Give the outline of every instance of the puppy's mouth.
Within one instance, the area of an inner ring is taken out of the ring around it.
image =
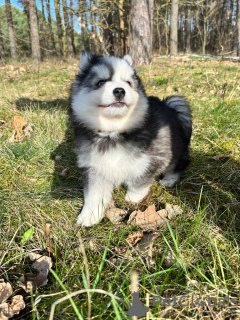
[[[108,108],[108,107],[112,107],[119,108],[127,106],[124,102],[115,102],[109,105],[99,105],[99,107]]]

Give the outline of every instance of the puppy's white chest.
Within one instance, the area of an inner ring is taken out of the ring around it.
[[[104,151],[99,151],[97,147],[96,147],[86,154],[81,156],[79,156],[78,163],[80,167],[91,167],[95,169],[97,173],[103,176],[108,180],[112,182],[116,185],[123,183],[130,179],[135,179],[142,176],[148,168],[150,163],[150,159],[148,155],[142,153],[140,156],[136,156],[136,154],[130,147],[126,146],[119,145],[119,146],[110,147]]]

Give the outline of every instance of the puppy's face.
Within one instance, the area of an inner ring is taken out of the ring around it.
[[[104,131],[124,131],[136,126],[136,121],[140,121],[146,109],[147,105],[146,99],[139,79],[133,67],[131,57],[127,55],[122,58],[112,57],[96,57],[87,52],[83,52],[80,59],[80,72],[72,87],[72,106],[76,119],[92,129]]]

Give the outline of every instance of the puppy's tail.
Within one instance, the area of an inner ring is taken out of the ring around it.
[[[167,98],[166,98],[165,102],[167,106],[175,111],[178,119],[180,123],[182,130],[184,140],[189,143],[190,141],[191,136],[192,132],[192,126],[191,111],[189,106],[185,99],[182,97],[176,96],[172,96]]]

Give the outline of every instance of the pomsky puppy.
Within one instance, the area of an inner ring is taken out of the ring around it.
[[[147,97],[134,67],[130,56],[126,54],[123,58],[115,57],[102,57],[83,51],[80,58],[80,70],[71,88],[71,98],[70,119],[73,124],[78,162],[78,166],[83,169],[84,189],[84,205],[76,223],[88,227],[97,223],[103,218],[105,209],[111,200],[114,186],[124,184],[127,188],[126,201],[138,202],[147,195],[154,178],[161,175],[161,183],[167,187],[172,187],[180,178],[183,171],[189,163],[188,149],[192,131],[192,125],[190,109],[184,98],[176,96],[169,97],[162,101],[155,97]]]

